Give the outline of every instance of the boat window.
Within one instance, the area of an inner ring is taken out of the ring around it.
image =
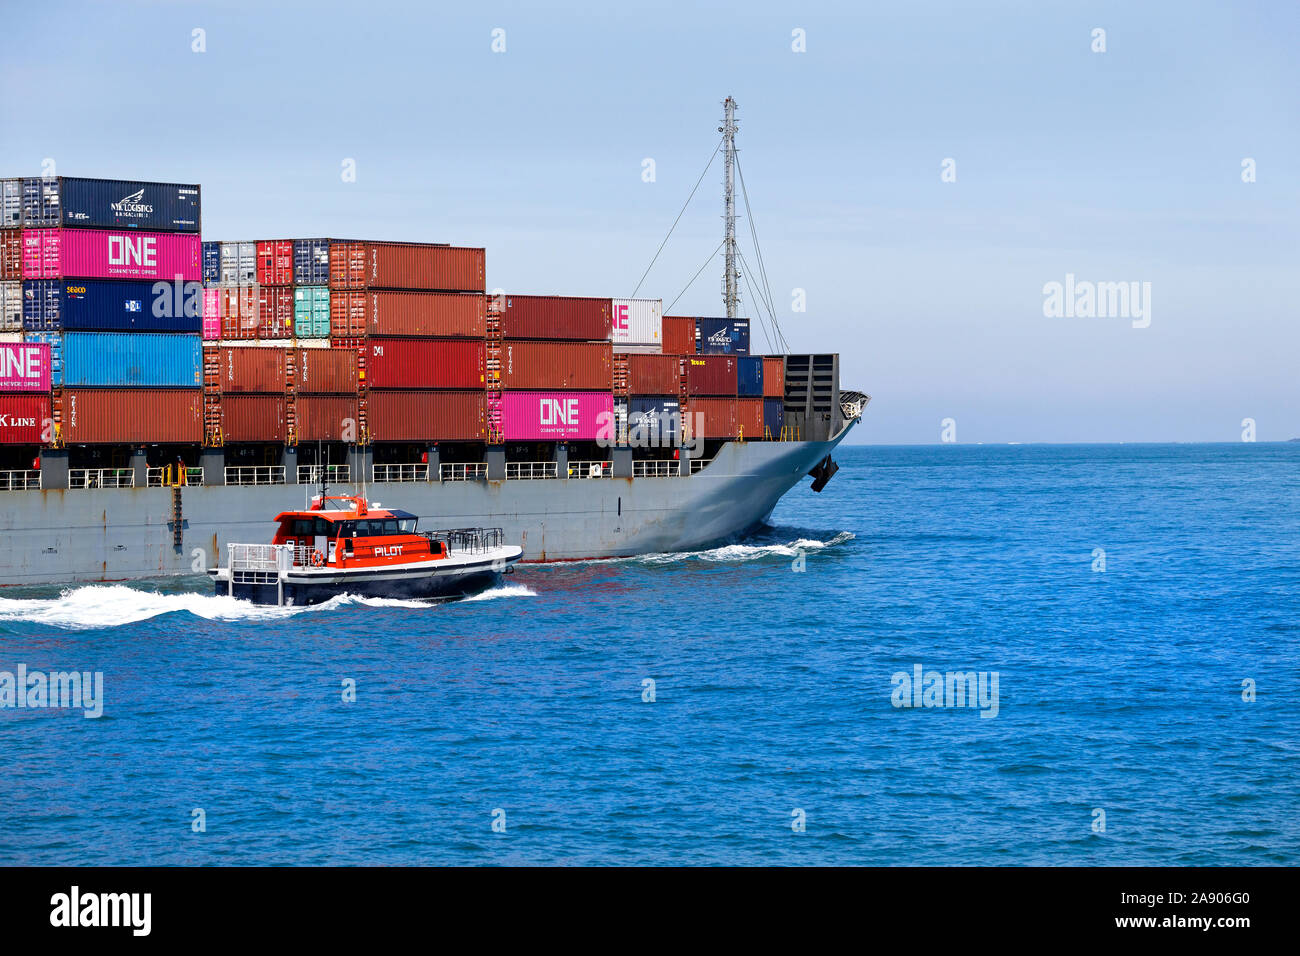
[[[418,519],[414,518],[402,518],[397,520],[401,533],[409,534],[413,534],[416,529]]]
[[[393,518],[388,518],[383,520],[383,534],[388,535],[396,535],[400,533],[397,519]]]
[[[346,538],[354,538],[357,534],[357,521],[346,521],[339,523],[340,530],[339,537]]]
[[[332,529],[331,527],[332,523],[327,519],[319,517],[315,519],[315,524],[314,535],[321,536],[330,537]]]
[[[312,518],[295,518],[292,524],[292,533],[295,538],[307,538],[313,536],[313,530],[314,522]]]

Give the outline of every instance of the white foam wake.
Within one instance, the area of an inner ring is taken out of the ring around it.
[[[535,592],[523,585],[505,585],[494,588],[463,598],[462,602],[484,601],[510,597],[532,597],[537,596]]]
[[[782,557],[793,558],[798,554],[835,547],[855,538],[852,532],[840,532],[828,541],[802,538],[785,544],[777,543],[762,545],[734,544],[703,551],[650,554],[633,559],[649,564],[669,564],[691,559],[716,563],[749,561],[772,557]]]
[[[282,607],[259,605],[229,597],[195,592],[177,593],[161,593],[117,585],[73,587],[63,591],[59,597],[50,599],[0,599],[0,621],[34,623],[73,629],[103,628],[132,624],[170,613],[183,612],[211,621],[276,621],[304,613],[311,613],[352,605],[383,607],[425,608],[432,606],[426,602],[347,596],[339,596],[317,605]]]

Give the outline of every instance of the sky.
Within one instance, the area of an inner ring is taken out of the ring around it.
[[[1300,269],[1300,52],[1300,6],[1292,2],[1118,2],[606,3],[15,3],[6,0],[0,76],[0,175],[39,175],[51,159],[58,174],[202,183],[205,240],[332,236],[442,242],[487,247],[488,287],[523,293],[630,296],[718,144],[723,98],[738,101],[740,163],[753,213],[738,223],[742,256],[757,268],[750,229],[757,231],[779,326],[792,352],[839,352],[842,384],[873,396],[855,442],[938,443],[947,418],[957,442],[1239,441],[1248,418],[1262,442],[1300,437]],[[722,167],[716,159],[639,293],[673,303],[670,314],[724,315],[721,288]],[[1050,282],[1064,284],[1137,282],[1144,315],[1044,315]],[[742,314],[764,314],[742,279]],[[768,351],[768,323],[755,321],[755,348]]]

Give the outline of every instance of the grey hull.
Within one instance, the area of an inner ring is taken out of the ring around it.
[[[689,477],[567,479],[371,484],[366,490],[370,500],[418,514],[423,529],[482,526],[504,528],[506,542],[522,546],[525,561],[563,561],[699,549],[732,538],[764,522],[782,496],[843,440],[852,424],[828,442],[737,442],[723,446],[709,466]],[[175,546],[172,525],[172,491],[164,488],[17,491],[0,495],[0,585],[37,585],[138,579],[179,574],[200,574],[219,561],[227,542],[269,541],[276,513],[302,507],[310,489],[301,485],[187,487],[182,492],[182,544]],[[331,486],[331,492],[342,493],[345,486]]]

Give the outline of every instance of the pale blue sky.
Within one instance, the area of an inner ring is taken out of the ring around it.
[[[50,156],[60,173],[202,182],[206,239],[326,235],[441,241],[488,247],[488,284],[518,292],[629,295],[715,146],[723,96],[739,100],[741,156],[782,326],[793,349],[841,352],[844,383],[874,395],[858,441],[938,442],[941,418],[954,417],[960,442],[1238,440],[1243,417],[1256,418],[1261,441],[1300,436],[1298,117],[1300,9],[1295,3],[1005,2],[650,4],[611,13],[604,4],[5,3],[0,78],[0,172],[33,176]],[[715,165],[642,292],[673,300],[721,239],[721,174]],[[1151,327],[1134,330],[1126,319],[1044,318],[1042,286],[1066,277],[1152,282]],[[721,262],[711,263],[674,312],[719,314]],[[807,290],[807,313],[791,314],[792,289]],[[206,29],[207,53],[191,53],[192,28]],[[1256,160],[1258,182],[1241,182],[1242,158]],[[940,182],[944,158],[956,159],[957,183]],[[791,52],[792,29],[806,30],[807,53]],[[357,182],[341,182],[341,161],[357,160]],[[491,52],[491,30],[506,30],[506,53]],[[1093,28],[1106,29],[1106,53],[1091,52]],[[657,182],[641,181],[644,157],[656,159]]]

